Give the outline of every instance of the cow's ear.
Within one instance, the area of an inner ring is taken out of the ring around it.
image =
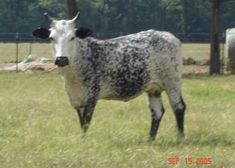
[[[76,36],[82,39],[83,39],[91,35],[92,33],[92,31],[88,28],[80,27],[82,28],[78,28],[76,31]]]
[[[47,28],[38,28],[36,29],[32,32],[33,36],[43,39],[49,38],[50,32]]]

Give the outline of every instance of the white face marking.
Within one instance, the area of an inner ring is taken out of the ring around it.
[[[61,57],[61,56],[70,58],[72,54],[71,51],[73,51],[73,49],[75,41],[75,24],[72,22],[68,20],[62,20],[58,21],[53,21],[52,25],[51,23],[51,27],[50,31],[51,31],[50,37],[53,48],[53,53],[55,60],[56,58],[57,57]]]

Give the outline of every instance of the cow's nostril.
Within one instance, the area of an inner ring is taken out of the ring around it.
[[[59,56],[61,57],[56,57],[55,64],[56,65],[60,67],[63,67],[69,64],[69,62],[68,57],[64,56]]]

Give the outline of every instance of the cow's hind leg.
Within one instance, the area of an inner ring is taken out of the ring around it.
[[[161,92],[157,91],[155,92],[150,94],[150,93],[148,94],[149,100],[149,106],[151,114],[151,118],[152,118],[150,131],[149,136],[150,136],[150,140],[155,140],[160,123],[161,120],[165,110],[164,109],[161,98]]]
[[[178,132],[178,139],[181,140],[184,136],[184,118],[186,106],[179,90],[176,89],[172,89],[168,91],[168,94],[171,106],[174,112],[177,124]]]

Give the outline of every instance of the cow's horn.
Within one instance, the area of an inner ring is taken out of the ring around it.
[[[79,10],[76,15],[73,19],[69,20],[72,22],[75,22],[79,19],[80,15],[80,14]]]
[[[47,14],[49,13],[44,13],[44,16],[45,18],[48,22],[50,25],[52,23],[54,19]]]

